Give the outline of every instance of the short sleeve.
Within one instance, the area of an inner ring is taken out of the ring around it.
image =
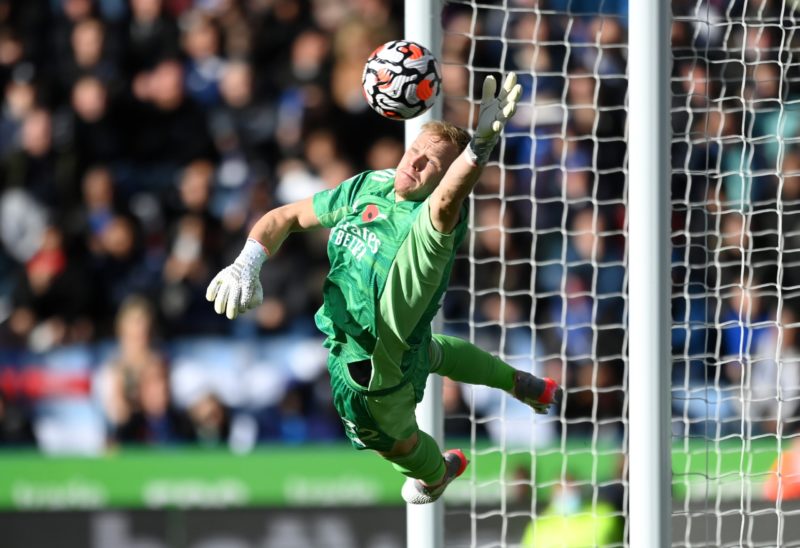
[[[316,193],[313,197],[313,205],[314,211],[321,224],[325,227],[330,228],[334,226],[346,215],[353,203],[360,187],[365,177],[365,173],[362,173],[344,181],[334,188],[326,190]]]

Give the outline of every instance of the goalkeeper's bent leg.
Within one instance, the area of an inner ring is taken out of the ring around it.
[[[529,373],[517,370],[508,364],[470,343],[457,338],[443,335],[433,335],[430,347],[431,371],[459,382],[489,386],[507,391],[517,399],[530,406],[539,414],[547,414],[551,405],[560,406],[564,390],[550,378],[539,378]]]
[[[459,338],[434,333],[430,347],[431,361],[431,372],[447,377],[453,380],[470,384],[483,385],[508,391],[512,391],[514,387],[514,377],[517,370],[505,362],[472,344]]]

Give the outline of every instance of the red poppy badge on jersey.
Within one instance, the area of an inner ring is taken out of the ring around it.
[[[361,218],[363,222],[370,222],[374,220],[380,216],[380,212],[377,206],[373,204],[369,204],[364,210]]]

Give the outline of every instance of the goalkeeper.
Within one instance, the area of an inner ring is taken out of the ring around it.
[[[431,334],[431,324],[447,285],[457,248],[467,232],[466,198],[470,194],[508,118],[514,113],[521,91],[512,72],[495,98],[496,81],[490,76],[484,80],[478,125],[472,140],[465,131],[443,122],[428,122],[394,169],[361,173],[330,190],[268,212],[255,223],[238,258],[215,277],[208,287],[207,299],[214,302],[215,311],[231,319],[262,302],[259,274],[263,263],[276,252],[290,232],[326,227],[331,229],[328,244],[330,268],[324,287],[324,303],[314,320],[325,335],[334,404],[356,449],[374,449],[408,477],[401,492],[407,503],[427,504],[439,498],[449,483],[464,472],[468,462],[460,450],[441,452],[436,442],[416,425],[415,406],[422,398],[428,374],[432,372],[462,382],[504,389],[542,414],[561,399],[561,390],[552,379],[542,379],[518,370],[459,338]]]

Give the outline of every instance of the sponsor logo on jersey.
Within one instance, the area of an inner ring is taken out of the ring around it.
[[[376,255],[382,241],[371,231],[365,227],[356,225],[350,222],[345,221],[336,226],[331,232],[330,239],[335,245],[347,248],[356,259],[360,260],[369,251],[372,255]]]

